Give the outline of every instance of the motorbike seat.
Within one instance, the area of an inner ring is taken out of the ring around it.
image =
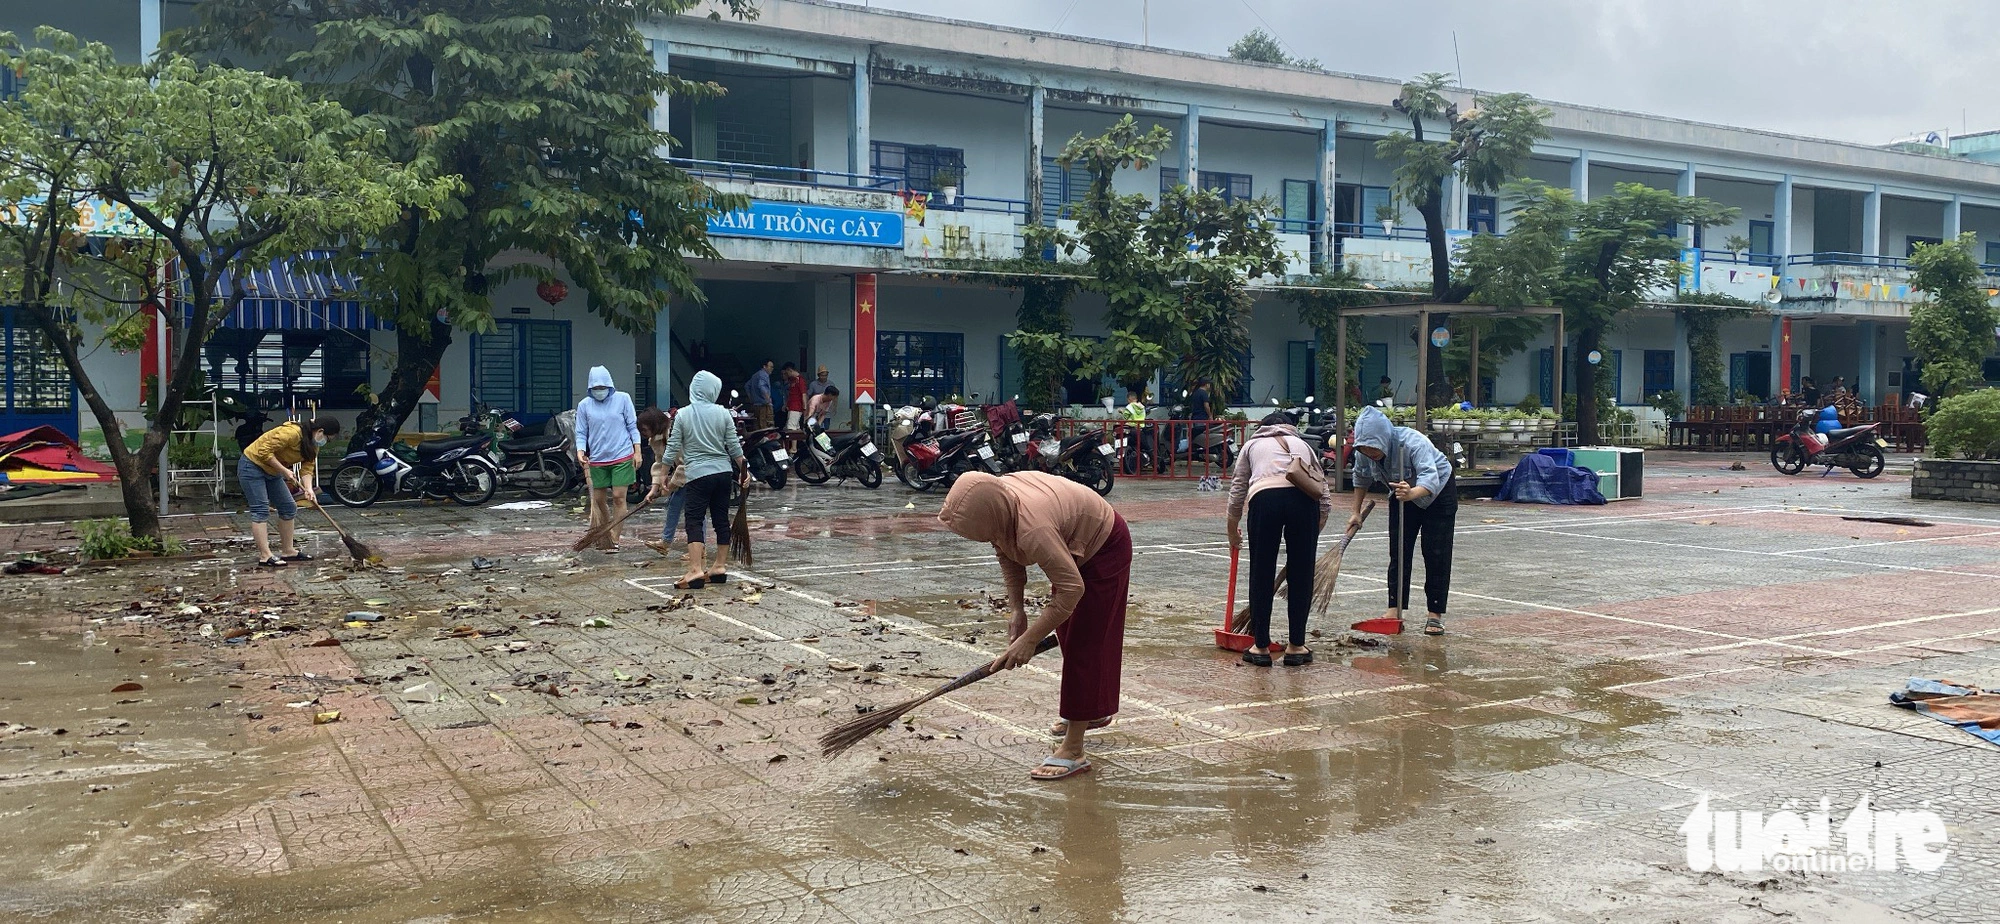
[[[863,434],[858,432],[832,438],[831,445],[833,451],[838,452],[860,440]]]
[[[1086,441],[1094,441],[1101,438],[1101,432],[1095,431],[1089,431],[1063,438],[1059,445],[1061,449],[1066,451],[1079,444]]]
[[[507,455],[529,455],[555,448],[563,442],[562,437],[554,435],[511,439],[500,444]]]
[[[1837,442],[1859,434],[1869,429],[1871,425],[1860,426],[1836,429],[1822,434],[1830,442]]]
[[[485,444],[489,438],[483,435],[433,440],[427,440],[417,446],[418,458],[432,458],[462,447]]]
[[[936,437],[941,448],[949,449],[974,438],[979,434],[977,430],[967,430],[946,433]]]

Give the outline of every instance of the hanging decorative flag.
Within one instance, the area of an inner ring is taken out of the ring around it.
[[[859,405],[872,405],[876,403],[877,335],[877,275],[870,273],[855,275],[853,284],[854,294],[853,324],[854,334],[854,390],[853,403]]]

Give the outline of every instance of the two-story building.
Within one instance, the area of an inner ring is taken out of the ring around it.
[[[581,309],[581,292],[551,306],[524,283],[499,295],[499,334],[460,338],[440,370],[441,415],[459,414],[471,398],[542,414],[574,401],[588,366],[607,362],[646,399],[677,401],[697,359],[734,385],[763,359],[827,366],[838,384],[874,381],[866,396],[889,403],[924,394],[1012,395],[1020,374],[1006,344],[1019,298],[1003,279],[938,274],[941,262],[1019,256],[1024,225],[1061,223],[1084,183],[1053,160],[1069,137],[1100,132],[1127,114],[1171,131],[1175,147],[1161,161],[1116,177],[1119,191],[1150,194],[1184,181],[1275,203],[1292,274],[1340,264],[1380,287],[1425,285],[1430,261],[1416,214],[1398,210],[1375,141],[1407,123],[1391,107],[1399,80],[1264,64],[812,0],[761,0],[754,23],[692,15],[647,24],[660,67],[728,90],[719,99],[662,102],[655,116],[682,144],[673,154],[720,189],[749,194],[752,206],[710,222],[720,259],[698,265],[705,303],[679,302],[660,315],[656,334],[634,338],[604,327]],[[1739,296],[1762,306],[1724,324],[1731,388],[1762,397],[1792,388],[1800,375],[1844,376],[1872,401],[1914,385],[1905,334],[1913,303],[1904,259],[1912,245],[1975,232],[1983,260],[2000,265],[2000,164],[1551,102],[1550,136],[1523,167],[1524,176],[1598,197],[1625,181],[1704,196],[1742,211],[1735,224],[1684,235],[1690,266],[1684,287]],[[1287,302],[1267,292],[1256,301],[1247,377],[1232,399],[1242,404],[1311,394],[1318,345]],[[1689,384],[1688,343],[1671,310],[1658,307],[1623,318],[1604,349],[1624,404]],[[1370,321],[1364,382],[1388,375],[1406,399],[1415,395],[1415,339],[1406,322]],[[1483,366],[1482,398],[1501,404],[1551,394],[1550,352],[1533,350]],[[155,0],[99,0],[89,10],[139,9],[134,21],[102,30],[54,21],[138,54],[188,8]],[[1454,233],[1506,233],[1508,201],[1458,187],[1444,211]],[[288,393],[327,385],[282,362],[233,366]],[[1072,305],[1080,334],[1103,336],[1102,300],[1084,293]],[[385,331],[320,339],[364,346],[380,385]],[[267,330],[254,350],[287,343],[285,331]],[[351,362],[324,355],[314,370]],[[231,385],[231,367],[208,379]]]

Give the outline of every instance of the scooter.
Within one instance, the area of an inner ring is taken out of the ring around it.
[[[476,506],[491,500],[501,479],[498,467],[483,453],[491,438],[486,434],[439,440],[428,440],[414,448],[395,442],[393,426],[377,425],[357,448],[352,446],[334,472],[332,492],[337,501],[349,507],[367,507],[386,496],[406,494],[420,498],[448,497],[462,506]],[[387,424],[394,416],[385,415],[381,420]]]
[[[1185,405],[1176,405],[1172,410],[1172,416],[1175,421],[1171,459],[1177,461],[1215,463],[1225,470],[1232,466],[1237,450],[1233,428],[1218,426],[1212,421],[1186,421],[1183,416],[1187,411]]]
[[[784,433],[781,427],[754,428],[752,415],[739,405],[740,392],[731,390],[729,406],[741,443],[744,456],[752,478],[765,484],[773,490],[780,490],[785,486],[792,457],[783,444]]]
[[[1058,440],[1054,435],[1055,418],[1053,414],[1043,414],[1036,417],[1030,425],[1031,438],[1027,446],[1028,463],[1036,470],[1058,475],[1089,487],[1101,496],[1108,495],[1115,482],[1114,464],[1115,448],[1112,443],[1106,441],[1104,428],[1091,428]]]
[[[1814,431],[1814,422],[1820,412],[1816,408],[1800,411],[1792,432],[1778,436],[1770,456],[1773,466],[1780,473],[1794,476],[1813,464],[1826,466],[1822,478],[1836,468],[1847,468],[1860,478],[1871,479],[1881,474],[1885,467],[1887,442],[1879,436],[1879,423],[1836,429],[1823,434]]]
[[[941,484],[947,487],[960,475],[987,465],[986,460],[992,458],[992,447],[988,444],[983,426],[925,436],[912,436],[903,443],[907,458],[899,470],[899,477],[916,491],[926,491]]]
[[[892,467],[898,478],[910,487],[917,488],[904,476],[912,459],[907,447],[913,442],[926,439],[934,432],[936,399],[926,396],[916,405],[906,405],[898,408],[892,415],[887,435],[890,446],[895,458]]]
[[[824,427],[815,427],[810,439],[804,442],[793,464],[793,472],[804,482],[815,485],[822,484],[832,477],[857,479],[863,486],[871,489],[878,488],[882,482],[881,453],[868,432],[862,431],[837,437],[830,435]]]
[[[485,404],[474,397],[474,413],[460,420],[461,431],[468,435],[483,435],[490,440],[489,455],[497,459],[501,488],[524,490],[530,497],[550,499],[560,496],[578,480],[577,468],[567,440],[561,433],[547,435],[548,421],[529,428],[505,412]]]

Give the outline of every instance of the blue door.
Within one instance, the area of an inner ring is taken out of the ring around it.
[[[74,439],[79,434],[74,383],[58,353],[45,335],[22,313],[11,307],[0,307],[0,365],[0,434],[14,433],[40,426],[54,426]]]

